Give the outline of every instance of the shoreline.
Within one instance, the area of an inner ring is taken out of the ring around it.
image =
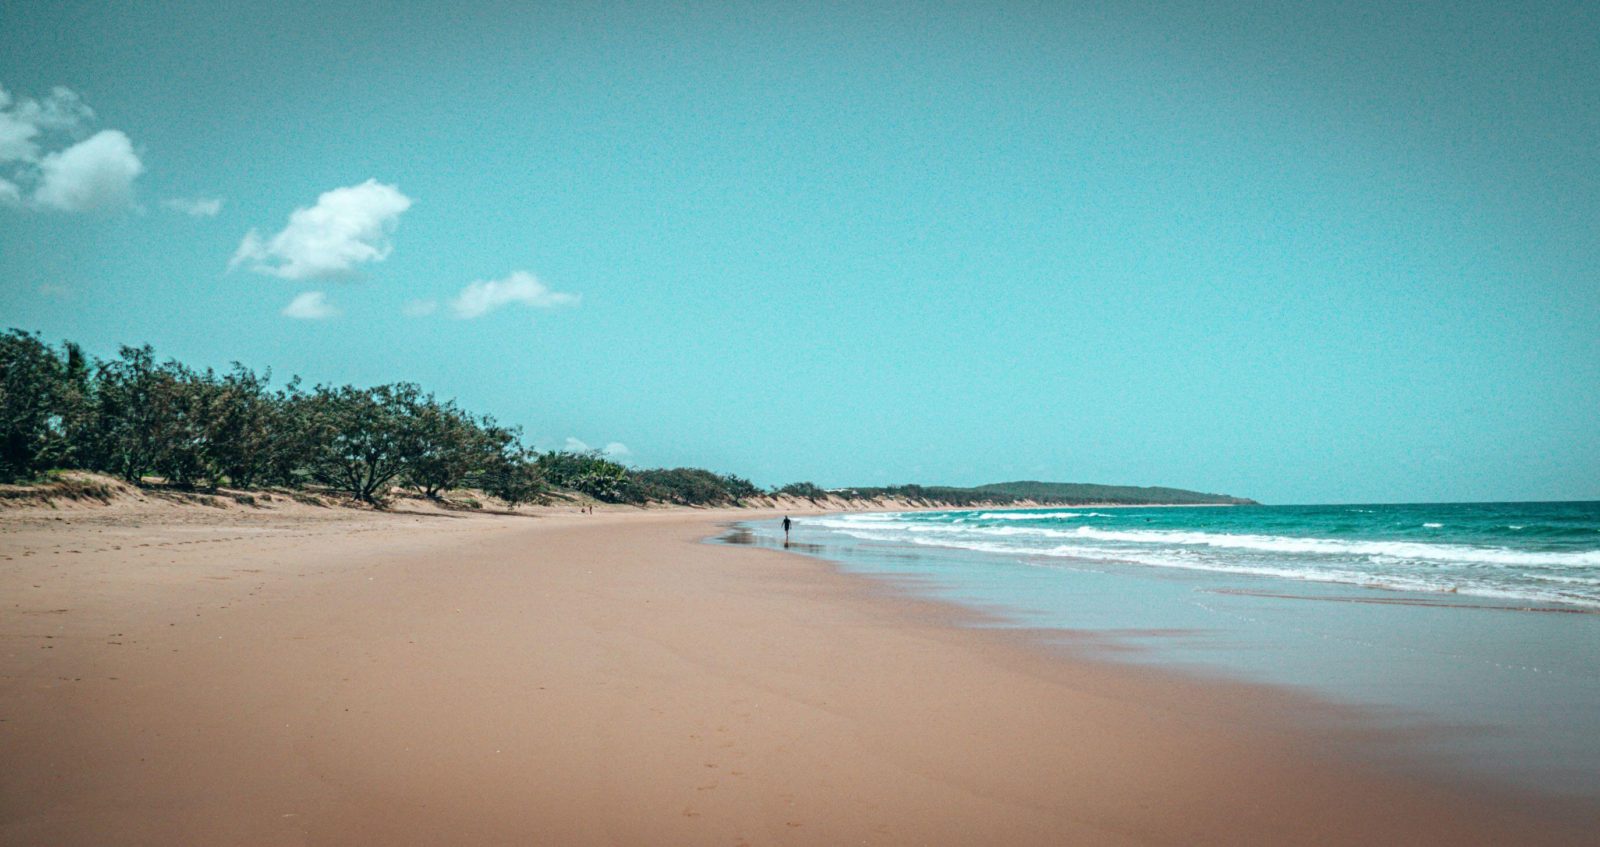
[[[1464,596],[1373,589],[1343,584],[1280,579],[1280,590],[1265,576],[1154,568],[1110,559],[1075,559],[1068,565],[1019,550],[997,551],[855,535],[823,520],[823,528],[802,528],[791,547],[769,522],[742,521],[719,541],[797,553],[917,599],[956,608],[959,626],[1021,633],[1041,649],[1064,652],[1068,660],[1099,662],[1200,681],[1244,685],[1269,697],[1289,696],[1312,704],[1306,709],[1337,712],[1334,728],[1359,726],[1392,742],[1351,751],[1426,778],[1476,786],[1479,790],[1537,795],[1600,809],[1600,782],[1594,778],[1593,719],[1581,717],[1597,693],[1582,658],[1596,631],[1592,624],[1573,631],[1544,615],[1593,617],[1593,610],[1571,606],[1501,605]],[[1515,646],[1530,643],[1569,644],[1562,655],[1536,654]],[[1465,652],[1457,648],[1465,626],[1482,640]],[[1449,615],[1514,612],[1482,620]],[[1415,606],[1419,616],[1399,610]]]
[[[1350,757],[1372,727],[1323,709],[1313,732],[1298,700],[1243,686],[1105,664],[1041,646],[1021,633],[960,626],[965,612],[803,556],[702,542],[721,525],[756,518],[752,510],[658,510],[538,517],[373,515],[263,527],[207,522],[125,525],[59,515],[8,524],[1,538],[6,642],[0,732],[9,767],[0,782],[1,843],[621,843],[1174,843],[1580,843],[1582,809],[1422,779]]]

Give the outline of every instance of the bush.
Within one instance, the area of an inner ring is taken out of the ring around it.
[[[626,468],[620,464],[605,458],[598,450],[580,452],[550,451],[539,456],[537,463],[543,478],[556,487],[572,490],[606,502],[638,502]]]
[[[479,478],[478,483],[483,490],[505,502],[513,510],[519,505],[532,499],[546,490],[546,483],[537,455],[520,447],[501,452]]]
[[[744,499],[761,495],[761,491],[747,480],[736,476],[719,474],[698,468],[676,468],[634,471],[630,474],[641,495],[641,499],[662,501],[695,506],[735,504]]]
[[[773,490],[773,495],[803,498],[815,502],[823,500],[830,496],[828,492],[810,482],[796,482]]]

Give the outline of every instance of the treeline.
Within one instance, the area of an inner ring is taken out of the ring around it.
[[[537,451],[524,443],[519,429],[464,410],[408,382],[371,387],[303,385],[297,377],[274,389],[270,372],[257,372],[238,364],[226,372],[193,369],[173,360],[159,361],[151,347],[122,347],[114,359],[91,358],[71,341],[53,349],[34,334],[13,329],[0,336],[0,482],[29,481],[52,469],[81,469],[111,474],[138,485],[154,479],[181,489],[254,488],[314,489],[342,493],[367,503],[382,503],[399,487],[436,500],[450,490],[479,489],[514,506],[560,491],[575,492],[605,502],[734,505],[770,494],[820,502],[889,500],[936,507],[999,506],[1027,503],[1249,503],[1254,501],[1178,489],[1035,482],[1002,483],[974,488],[912,485],[828,489],[803,481],[765,492],[743,478],[696,468],[632,469],[597,452]]]
[[[257,372],[236,363],[230,371],[196,370],[173,360],[159,361],[151,347],[123,347],[114,359],[89,358],[74,342],[53,349],[36,335],[13,329],[0,336],[0,482],[29,481],[50,469],[82,469],[111,474],[138,485],[153,477],[177,488],[211,490],[221,487],[317,489],[342,493],[369,503],[382,503],[400,486],[434,499],[453,489],[478,488],[515,506],[560,489],[615,503],[671,502],[692,505],[732,504],[763,493],[746,479],[693,468],[633,470],[596,452],[537,451],[523,443],[520,430],[467,411],[408,382],[362,388],[346,385],[305,387],[297,377],[272,388],[270,372]]]

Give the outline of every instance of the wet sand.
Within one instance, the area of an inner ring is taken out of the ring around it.
[[[528,517],[335,513],[254,517],[186,508],[167,514],[0,512],[0,843],[9,844],[1147,844],[1584,844],[1593,836],[1575,809],[1379,767],[1367,754],[1384,739],[1358,720],[1265,690],[1095,662],[1041,646],[1023,633],[963,628],[953,608],[906,598],[812,559],[761,549],[699,543],[741,512],[659,511]]]

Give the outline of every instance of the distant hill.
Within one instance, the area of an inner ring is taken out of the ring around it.
[[[808,483],[785,487],[774,492],[817,499],[824,496],[843,501],[888,499],[937,506],[965,507],[974,506],[1097,504],[1132,505],[1253,505],[1256,500],[1163,487],[1146,487],[1028,481],[1018,481],[971,487],[908,485],[881,487],[856,487],[822,490]]]
[[[1040,502],[1064,503],[1149,504],[1210,504],[1255,505],[1256,501],[1244,498],[1165,487],[1148,487],[1030,481],[1015,481],[978,486],[975,490]]]

